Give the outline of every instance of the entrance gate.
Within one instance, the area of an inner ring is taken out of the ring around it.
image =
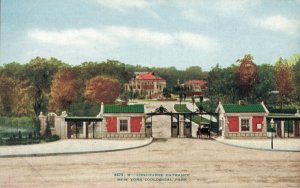
[[[101,122],[102,120],[102,118],[94,117],[66,117],[65,120],[67,123],[67,137],[68,139],[73,138],[83,138],[87,139],[92,138],[96,138],[97,136],[97,132],[99,132],[99,127],[98,125],[97,127],[97,122]]]
[[[183,136],[188,138],[192,138],[192,117],[195,115],[211,115],[218,116],[218,113],[195,112],[179,112],[181,113],[175,112],[171,112],[162,106],[158,107],[154,112],[148,113],[146,115],[145,125],[145,129],[146,137],[152,137],[152,127],[153,129],[152,122],[152,116],[163,115],[165,115],[170,116],[171,120],[171,137],[178,137]],[[218,120],[220,118],[217,118],[217,122]],[[182,126],[179,125],[183,124],[182,125]]]

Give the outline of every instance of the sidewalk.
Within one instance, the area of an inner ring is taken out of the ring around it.
[[[0,146],[0,157],[15,157],[34,156],[57,155],[76,154],[87,153],[106,152],[113,151],[117,151],[142,147],[151,144],[153,139],[149,138],[150,139],[136,140],[116,140],[94,139],[70,139],[53,142],[42,144],[27,145],[7,146]]]
[[[285,151],[296,152],[300,152],[300,139],[296,138],[288,138],[280,139],[282,138],[277,138],[273,140],[273,150],[271,148],[271,140],[270,138],[262,139],[246,139],[248,140],[240,139],[225,139],[221,137],[216,137],[215,140],[224,144],[239,147],[251,149],[264,150],[277,151]]]

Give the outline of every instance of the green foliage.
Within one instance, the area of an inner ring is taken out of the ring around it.
[[[13,134],[16,138],[18,135],[20,130],[23,136],[27,136],[31,133],[32,135],[34,132],[38,133],[39,131],[39,129],[35,122],[32,118],[28,117],[0,117],[0,137],[13,137]]]
[[[54,76],[58,71],[66,67],[70,67],[78,76],[78,89],[75,90],[78,95],[72,100],[72,104],[67,103],[68,107],[66,107],[68,113],[76,115],[93,115],[98,114],[99,108],[97,104],[93,104],[84,99],[84,93],[86,86],[86,82],[90,79],[97,76],[108,76],[117,79],[121,85],[121,99],[128,100],[136,98],[143,99],[145,94],[132,93],[124,91],[123,84],[128,82],[133,77],[135,72],[153,71],[159,76],[167,80],[167,90],[163,93],[167,96],[167,91],[171,92],[178,80],[182,83],[189,80],[198,79],[206,80],[208,89],[204,93],[204,97],[210,99],[215,107],[220,100],[223,103],[236,103],[242,99],[249,103],[255,103],[263,101],[269,105],[279,105],[280,100],[285,105],[296,104],[300,105],[300,54],[295,54],[285,61],[290,68],[289,76],[291,75],[290,83],[291,88],[284,97],[271,92],[277,90],[276,85],[276,70],[274,65],[268,64],[258,65],[257,69],[259,77],[257,82],[250,87],[249,91],[244,95],[236,82],[238,69],[239,68],[236,64],[223,68],[218,65],[214,66],[210,71],[204,71],[198,66],[194,66],[188,67],[184,70],[178,70],[174,67],[146,67],[139,65],[130,65],[122,63],[116,60],[109,60],[101,62],[84,62],[77,66],[71,66],[60,61],[54,58],[45,58],[37,57],[25,64],[21,64],[13,62],[0,66],[0,78],[4,78],[0,83],[0,115],[13,116],[17,115],[24,116],[38,116],[42,110],[45,114],[49,109],[49,101],[53,98],[50,91]],[[203,104],[205,111],[210,111],[210,105]],[[248,59],[253,60],[252,56],[247,57]],[[288,89],[283,89],[283,93]],[[277,79],[280,81],[284,79]]]
[[[191,121],[192,121],[197,124],[201,124],[205,123],[206,124],[210,124],[211,126],[211,131],[216,132],[217,134],[218,130],[218,124],[215,122],[210,121],[210,120],[205,118],[200,115],[192,115],[192,117]],[[175,104],[174,107],[175,111],[180,112],[191,112],[186,106],[186,104]]]
[[[276,90],[275,75],[274,73],[275,71],[274,67],[271,65],[264,64],[259,66],[258,65],[259,78],[258,83],[254,86],[253,91],[253,98],[255,98],[256,102],[266,101],[268,103],[274,104],[274,99],[272,102],[270,99],[271,92]]]
[[[294,98],[295,96],[295,102],[296,100],[299,105],[300,103],[300,54],[296,54],[294,55],[290,58],[288,62],[293,65],[294,81],[295,93]]]
[[[69,110],[68,114],[71,116],[96,116],[100,111],[100,106],[98,104],[89,102],[90,101],[86,101],[82,99],[81,100],[71,104],[69,108]]]
[[[208,81],[207,85],[208,89],[206,93],[205,92],[205,97],[209,98],[213,98],[214,100],[221,101],[225,103],[234,103],[237,99],[238,101],[238,87],[235,81],[236,79],[236,74],[237,68],[234,64],[230,67],[223,69],[218,65],[214,66],[208,75]]]
[[[281,106],[277,105],[271,105],[266,106],[270,113],[281,113],[290,114],[294,114],[298,111],[296,110],[300,110],[300,105],[294,104],[292,105],[287,105],[283,106],[283,107],[281,110]]]
[[[21,145],[36,144],[48,142],[51,142],[56,141],[60,139],[58,135],[54,135],[50,136],[44,136],[28,137],[19,138],[1,139],[0,137],[0,145]]]

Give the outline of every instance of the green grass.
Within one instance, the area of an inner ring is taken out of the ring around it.
[[[218,132],[218,124],[216,122],[212,122],[209,120],[205,118],[200,115],[193,115],[192,117],[192,121],[197,124],[205,123],[206,124],[211,124],[211,130],[214,132]],[[186,104],[176,104],[175,103],[174,108],[177,112],[192,112],[187,108]]]
[[[207,119],[199,115],[193,115],[192,117],[192,121],[198,124],[203,123],[210,123],[210,120]],[[187,108],[186,104],[176,104],[175,103],[174,108],[177,112],[192,112]]]
[[[177,112],[191,112],[186,106],[186,104],[176,104],[175,103],[174,108]]]

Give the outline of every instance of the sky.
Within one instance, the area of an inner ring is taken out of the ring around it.
[[[78,65],[86,61],[96,61],[117,60],[126,64],[161,67],[167,67],[174,66],[178,69],[185,69],[190,66],[198,66],[207,71],[218,64],[222,67],[228,67],[246,54],[252,54],[255,64],[274,64],[279,57],[287,58],[296,53],[300,53],[300,0],[150,0],[58,0],[1,0],[1,15],[0,66],[14,61],[23,64],[38,56],[46,58],[54,57],[66,63],[73,65]]]

